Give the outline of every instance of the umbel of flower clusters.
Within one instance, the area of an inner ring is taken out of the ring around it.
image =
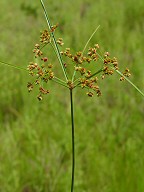
[[[88,90],[86,92],[89,97],[92,97],[95,92],[97,96],[102,96],[101,91],[98,84],[98,79],[97,75],[101,73],[101,79],[105,79],[106,76],[111,76],[117,70],[119,70],[117,58],[111,58],[109,53],[106,51],[102,57],[98,52],[100,47],[97,43],[92,47],[90,47],[85,55],[84,51],[79,51],[74,54],[72,53],[70,47],[60,51],[60,47],[64,44],[62,37],[55,40],[56,46],[60,55],[57,55],[62,64],[65,73],[67,73],[68,66],[72,66],[73,70],[73,74],[71,78],[67,78],[65,82],[56,77],[55,76],[53,70],[53,65],[49,61],[49,56],[45,56],[42,51],[43,48],[48,45],[55,48],[54,43],[54,38],[55,38],[54,33],[58,25],[52,26],[50,31],[46,30],[42,31],[40,35],[40,42],[35,45],[33,52],[35,58],[37,62],[30,62],[27,68],[30,75],[34,78],[33,82],[28,82],[27,86],[29,92],[32,91],[35,86],[39,86],[39,92],[37,96],[38,100],[42,100],[43,96],[51,92],[46,88],[48,83],[52,80],[59,80],[56,82],[70,89],[73,89],[77,87]],[[129,77],[131,75],[128,68],[122,73],[120,80],[121,81],[125,80],[125,77]],[[93,73],[90,69],[90,63],[95,66],[95,70]],[[102,62],[102,67],[98,70],[96,64]],[[67,58],[68,62],[62,62]]]

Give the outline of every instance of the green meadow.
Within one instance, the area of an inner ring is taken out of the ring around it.
[[[27,83],[30,79],[28,72],[23,70],[19,70],[6,65],[0,64],[0,192],[69,192],[71,181],[71,136],[70,111],[69,90],[52,82],[48,85],[51,92],[41,101],[36,98],[37,90],[33,90],[30,94],[27,89]],[[120,83],[118,74],[115,74],[102,80],[99,75],[99,85],[102,92],[102,97],[93,96],[92,98],[87,96],[85,91],[78,88],[74,90],[75,131],[76,159],[75,182],[75,192],[144,192],[144,101],[142,96],[126,81]],[[87,41],[97,26],[100,26],[88,45],[88,47],[98,43],[102,53],[107,51],[118,59],[120,70],[124,70],[127,66],[132,73],[130,80],[144,92],[144,0],[109,1],[101,0],[76,0],[70,1],[62,0],[60,1],[44,0],[52,24],[59,24],[56,34],[57,37],[62,37],[64,41],[64,47],[69,47],[74,51],[84,50],[83,49]],[[33,55],[32,51],[35,44],[39,42],[40,31],[46,29],[47,27],[40,1],[34,1],[0,0],[0,60],[20,67],[27,68],[28,63],[33,60]],[[63,74],[56,57],[54,53],[48,51],[50,62],[54,64],[57,76],[63,78]]]

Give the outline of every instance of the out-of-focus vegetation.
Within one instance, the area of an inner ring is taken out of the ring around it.
[[[71,136],[70,117],[69,92],[63,88],[51,83],[51,94],[41,102],[37,101],[35,92],[29,94],[26,87],[29,77],[27,73],[4,65],[0,65],[0,166],[0,191],[5,192],[66,192],[70,190],[71,165]],[[97,97],[89,98],[80,90],[75,90],[75,97],[76,149],[76,173],[75,192],[142,192],[144,189],[144,148],[143,144],[144,136],[144,107],[143,98],[126,82],[119,82],[117,74],[111,78],[101,82],[102,97],[98,98]],[[74,51],[82,50],[86,42],[96,27],[101,26],[89,44],[99,43],[102,51],[108,51],[114,56],[118,58],[121,69],[123,69],[127,66],[131,70],[132,74],[131,80],[143,90],[144,84],[143,66],[144,40],[144,2],[141,0],[110,1],[98,0],[87,0],[59,1],[45,0],[45,2],[52,24],[60,23],[56,34],[64,39],[65,47],[71,47]],[[18,66],[26,67],[32,59],[32,50],[34,45],[39,39],[39,32],[47,27],[45,19],[39,1],[19,1],[1,0],[0,5],[1,9],[0,14],[0,60],[9,62]],[[57,66],[58,63],[53,53],[51,56],[52,63]],[[56,66],[57,74],[62,75],[61,69]]]

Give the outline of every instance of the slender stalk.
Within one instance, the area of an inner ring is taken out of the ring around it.
[[[56,77],[55,77],[51,80],[67,88],[69,88],[66,84],[65,82],[61,81],[62,80]]]
[[[65,81],[57,77],[53,77],[62,83],[65,84],[67,84]],[[68,89],[68,86],[67,87]]]
[[[86,49],[86,48],[88,45],[90,41],[99,28],[101,26],[99,25],[92,34],[86,43],[82,52],[82,56],[83,55]]]
[[[133,83],[125,76],[118,70],[114,70],[120,75],[123,76],[126,80],[127,81],[141,94],[144,98],[144,93]]]
[[[74,90],[70,89],[70,95],[71,109],[71,118],[72,132],[72,169],[71,184],[71,192],[75,191],[74,190],[74,182],[75,168],[75,142],[74,137],[75,139],[74,132],[74,117],[73,102],[73,95],[72,91]]]
[[[22,70],[27,71],[27,69],[22,67],[17,66],[12,64],[10,64],[6,62],[0,61],[0,63],[11,67],[15,68],[19,70]]]

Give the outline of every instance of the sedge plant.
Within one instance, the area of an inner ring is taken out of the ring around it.
[[[44,97],[44,96],[50,93],[50,91],[48,88],[48,84],[52,81],[68,89],[70,94],[71,118],[71,131],[72,153],[71,188],[71,192],[75,191],[74,190],[75,162],[75,133],[74,112],[73,93],[74,89],[79,88],[83,89],[88,96],[89,97],[93,97],[94,95],[101,96],[102,94],[99,85],[99,81],[104,79],[116,73],[120,74],[120,82],[125,80],[129,83],[144,97],[144,93],[134,84],[129,80],[130,75],[130,71],[127,67],[124,72],[120,72],[117,58],[115,57],[112,58],[108,51],[101,55],[99,44],[95,43],[93,47],[88,47],[89,42],[98,29],[99,25],[95,30],[90,37],[86,43],[83,50],[73,53],[69,47],[64,49],[62,47],[64,43],[62,38],[56,38],[55,33],[59,25],[51,25],[48,14],[44,5],[43,0],[39,0],[43,9],[45,17],[48,27],[40,33],[40,41],[35,44],[33,51],[34,57],[34,61],[30,62],[26,69],[22,67],[18,67],[9,63],[0,61],[1,64],[4,64],[18,69],[27,71],[32,78],[32,82],[28,82],[27,85],[28,91],[31,92],[37,86],[39,91],[38,90],[37,98],[40,102]],[[44,50],[50,45],[56,56],[62,70],[64,78],[64,80],[56,76],[53,67],[53,63],[49,63],[50,54],[45,56]],[[97,78],[99,74],[100,78]],[[92,67],[93,70],[91,70],[91,65]]]

